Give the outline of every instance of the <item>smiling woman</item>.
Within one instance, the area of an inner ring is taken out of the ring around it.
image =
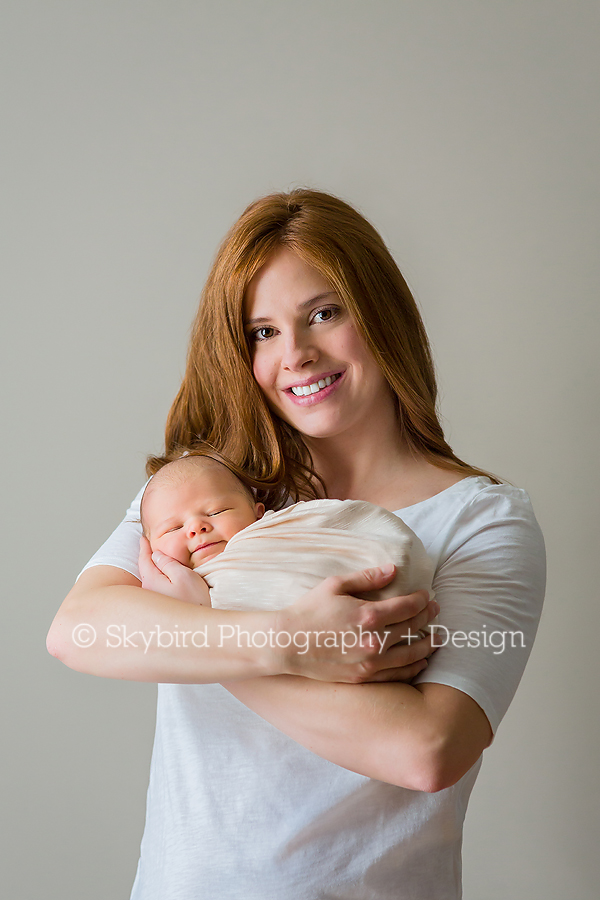
[[[518,685],[534,639],[545,587],[544,544],[526,493],[458,459],[446,442],[436,411],[436,384],[428,341],[414,299],[378,233],[344,201],[318,191],[300,190],[264,198],[249,206],[224,240],[209,276],[195,322],[184,379],[166,422],[165,455],[148,460],[148,475],[206,444],[257,491],[253,504],[246,496],[242,518],[298,500],[376,504],[384,518],[396,515],[419,537],[430,561],[441,624],[450,633],[521,632],[523,642],[497,655],[484,643],[447,643],[433,653],[430,637],[404,644],[401,636],[424,628],[438,612],[424,591],[367,602],[357,598],[390,585],[395,567],[371,569],[323,580],[279,611],[247,612],[201,606],[194,556],[224,542],[231,529],[217,521],[237,507],[238,500],[198,505],[198,491],[180,492],[180,509],[147,508],[165,540],[184,539],[157,575],[175,585],[174,596],[140,588],[140,578],[154,577],[148,545],[140,555],[139,494],[120,526],[93,558],[58,612],[47,645],[70,666],[102,676],[160,681],[156,736],[141,857],[132,897],[138,900],[205,897],[292,900],[301,898],[459,900],[463,817],[484,749],[489,745]],[[74,647],[70,636],[78,622],[90,623],[99,634],[117,621],[129,631],[205,634],[202,649],[177,645],[151,651]],[[246,634],[288,636],[288,643],[223,645],[223,627]],[[353,648],[301,642],[299,635],[351,634]],[[261,559],[248,557],[261,595]],[[248,527],[262,532],[286,508]],[[309,534],[307,571],[312,571],[316,533]]]
[[[346,203],[323,192],[298,189],[288,194],[272,194],[251,204],[224,239],[206,283],[193,330],[185,377],[166,424],[166,454],[173,456],[203,439],[265,485],[267,506],[280,506],[291,496],[295,501],[323,495],[323,473],[337,481],[326,488],[330,496],[362,496],[364,472],[350,483],[340,479],[339,459],[332,469],[334,443],[318,462],[319,448],[310,439],[347,434],[368,422],[368,430],[361,430],[360,446],[368,433],[371,447],[363,453],[364,467],[369,467],[373,451],[380,460],[381,489],[374,501],[393,509],[429,496],[432,478],[439,492],[461,477],[489,474],[457,458],[445,439],[436,411],[437,388],[429,344],[418,308],[403,277],[376,229]],[[412,496],[406,497],[407,477],[394,487],[400,446],[404,465],[411,467]],[[334,383],[309,398],[303,390],[329,377]],[[302,388],[302,397],[291,389]]]

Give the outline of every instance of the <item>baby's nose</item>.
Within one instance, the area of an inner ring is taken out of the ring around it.
[[[188,531],[191,536],[204,533],[208,530],[208,524],[205,520],[201,519],[196,519],[189,523]]]

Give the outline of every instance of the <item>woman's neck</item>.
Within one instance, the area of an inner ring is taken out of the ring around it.
[[[359,440],[356,435],[352,436],[345,434],[329,438],[315,439],[305,439],[313,458],[315,469],[322,476],[329,497],[337,499],[363,499],[386,506],[382,501],[397,492],[398,482],[405,481],[414,467],[415,459],[403,441],[397,427],[385,430],[375,427],[367,433],[362,433]]]
[[[461,480],[465,475],[435,466],[422,456],[417,455],[402,438],[398,428],[384,430],[375,427],[367,433],[363,433],[360,440],[352,440],[346,435],[323,439],[305,439],[311,453],[315,468],[324,481],[328,497],[334,499],[346,499],[365,500],[393,511],[407,507],[429,498]]]

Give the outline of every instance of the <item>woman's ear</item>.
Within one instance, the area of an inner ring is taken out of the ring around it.
[[[263,503],[257,503],[255,506],[255,510],[256,518],[258,519],[262,518],[265,512],[265,507]]]

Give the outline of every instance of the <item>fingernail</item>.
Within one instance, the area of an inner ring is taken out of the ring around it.
[[[158,551],[154,551],[152,554],[152,561],[155,562],[159,562],[162,557],[162,553]]]
[[[381,566],[379,570],[384,577],[386,577],[393,574],[395,568],[394,564],[388,564]]]

